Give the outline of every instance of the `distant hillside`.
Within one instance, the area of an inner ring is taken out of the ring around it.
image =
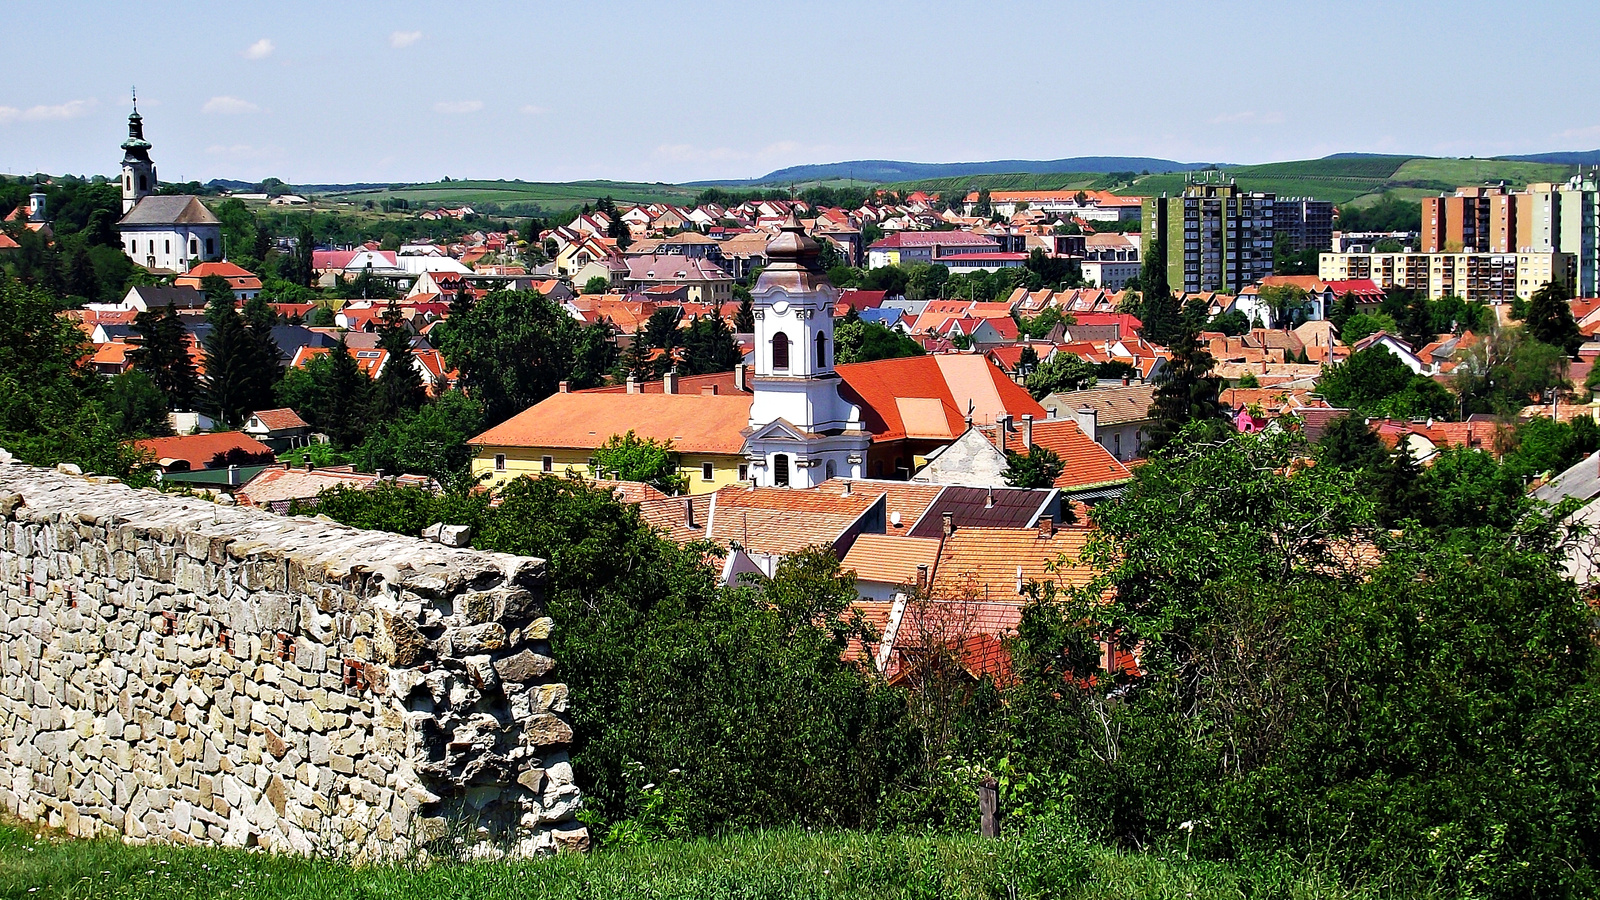
[[[1515,189],[1536,181],[1557,181],[1567,178],[1573,166],[1509,160],[1414,158],[1343,154],[1325,159],[1222,168],[1221,174],[1234,179],[1244,189],[1273,192],[1281,196],[1303,196],[1345,204],[1366,205],[1387,193],[1411,201],[1466,185],[1504,182]],[[1111,188],[1119,194],[1135,195],[1178,194],[1184,189],[1185,175],[1178,173],[1140,177],[1132,184]]]
[[[725,186],[782,185],[850,179],[863,182],[894,183],[940,178],[993,174],[1102,173],[1123,171],[1156,173],[1189,171],[1209,167],[1207,163],[1182,163],[1171,160],[1140,157],[1077,157],[1045,161],[1029,160],[1006,160],[982,162],[940,163],[920,163],[880,160],[861,160],[784,168],[755,179],[696,183]]]
[[[401,185],[357,186],[318,192],[330,199],[381,202],[386,199],[405,199],[415,209],[431,205],[471,205],[494,204],[512,214],[532,215],[536,210],[556,212],[609,197],[619,203],[690,203],[697,193],[697,189],[672,185],[608,181],[587,181],[556,183],[492,180],[464,180],[456,181]]]
[[[1559,164],[1577,166],[1595,166],[1600,165],[1600,149],[1590,151],[1561,152],[1499,157],[1504,160]]]

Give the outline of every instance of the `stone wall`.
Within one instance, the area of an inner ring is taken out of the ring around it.
[[[87,836],[114,832],[130,839],[243,846],[367,859],[405,855],[436,842],[489,837],[494,846],[525,854],[587,847],[587,832],[572,819],[582,804],[567,757],[566,687],[553,681],[539,560],[460,549],[303,517],[291,518],[139,490],[106,479],[0,464],[0,801],[12,814]]]

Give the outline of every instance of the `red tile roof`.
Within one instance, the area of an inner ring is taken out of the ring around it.
[[[836,366],[842,380],[841,395],[862,407],[863,421],[876,442],[909,438],[952,439],[965,431],[964,417],[970,405],[975,423],[986,424],[1007,413],[1017,418],[1027,413],[1043,420],[1044,411],[1025,389],[1013,382],[984,356],[966,354],[912,357]]]
[[[1093,530],[1080,527],[1057,527],[1050,535],[1042,535],[1040,528],[958,528],[944,539],[934,583],[934,597],[943,601],[978,600],[1023,603],[1018,583],[1053,581],[1062,587],[1080,587],[1089,584],[1093,574],[1089,567],[1075,564]]]
[[[266,410],[259,410],[252,414],[263,425],[271,431],[296,429],[310,427],[291,407]]]
[[[808,547],[832,547],[867,511],[880,502],[882,495],[866,492],[844,496],[781,488],[757,488],[735,485],[717,490],[710,514],[711,539],[725,544],[734,543],[758,553],[791,554]]]
[[[178,461],[187,462],[190,470],[200,470],[206,468],[217,454],[224,454],[235,449],[252,454],[264,454],[269,457],[274,456],[271,448],[246,434],[234,431],[209,433],[141,440],[134,443],[137,448],[148,453],[160,466],[169,467]]]
[[[918,566],[926,567],[925,576],[931,579],[937,566],[941,543],[938,538],[917,538],[884,534],[864,534],[857,537],[841,564],[845,570],[853,570],[859,580],[898,585],[916,585],[919,573]]]
[[[737,454],[743,451],[743,430],[748,424],[751,395],[557,393],[513,418],[471,439],[474,446],[593,449],[614,435],[634,431],[639,437],[671,442],[675,450],[685,453]]]
[[[1054,482],[1055,487],[1065,489],[1080,489],[1119,483],[1132,479],[1129,470],[1108,451],[1086,435],[1073,419],[1045,419],[1033,423],[1032,430],[1034,445],[1051,450],[1059,456],[1063,464],[1062,474]],[[1022,436],[1020,429],[1007,437],[1007,448],[1020,451]],[[984,430],[991,443],[999,444],[998,427]]]

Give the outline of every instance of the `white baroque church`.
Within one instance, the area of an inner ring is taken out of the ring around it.
[[[224,257],[220,220],[193,195],[156,195],[157,173],[149,154],[152,145],[144,138],[142,119],[135,106],[129,118],[128,138],[121,144],[124,154],[121,169],[122,218],[118,226],[124,252],[133,262],[152,271],[183,273],[196,263],[220,260]]]
[[[752,292],[755,333],[753,396],[744,448],[752,478],[758,486],[809,488],[835,477],[861,478],[870,438],[859,408],[840,395],[841,379],[834,370],[833,311],[839,295],[818,265],[819,246],[792,213],[777,237],[767,245],[768,267],[762,271]]]

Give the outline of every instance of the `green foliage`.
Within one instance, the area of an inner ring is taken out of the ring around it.
[[[1398,327],[1393,318],[1382,312],[1378,313],[1356,313],[1348,317],[1340,331],[1340,340],[1349,347],[1371,335],[1381,331],[1391,334],[1398,334]]]
[[[378,326],[379,346],[387,355],[378,376],[374,382],[367,419],[375,423],[391,421],[420,408],[427,398],[427,392],[412,350],[411,331],[403,319],[396,304],[391,300]]]
[[[1050,488],[1063,471],[1063,463],[1058,454],[1046,447],[1034,446],[1026,453],[1020,453],[1014,450],[1006,450],[1007,467],[1003,475],[1008,485],[1023,488]]]
[[[1147,445],[1152,451],[1160,449],[1189,424],[1221,421],[1223,410],[1219,398],[1223,379],[1213,374],[1215,362],[1207,350],[1201,348],[1194,331],[1183,331],[1172,345],[1172,355],[1167,366],[1157,380],[1158,384],[1149,414],[1154,421],[1151,426]]]
[[[925,352],[922,346],[910,337],[876,322],[866,322],[857,318],[853,321],[846,320],[835,326],[834,335],[836,356],[835,363],[841,364],[907,357],[921,355]]]
[[[1093,386],[1097,379],[1095,367],[1074,354],[1058,352],[1036,367],[1026,378],[1025,386],[1035,399],[1041,399],[1053,393],[1076,390]]]
[[[109,378],[103,400],[104,408],[113,430],[122,434],[153,437],[169,435],[173,432],[167,416],[169,408],[166,396],[148,375],[136,369]]]
[[[482,405],[458,391],[449,391],[417,409],[405,411],[392,418],[373,419],[374,427],[363,442],[351,452],[351,459],[359,470],[368,472],[383,471],[393,474],[424,474],[449,487],[471,484],[470,465],[474,453],[466,441],[482,429]]]
[[[257,323],[246,324],[235,308],[231,287],[224,298],[219,294],[208,302],[206,317],[211,329],[204,342],[204,355],[206,376],[203,400],[206,409],[230,427],[238,427],[253,410],[272,408],[274,388],[279,378],[278,351],[272,340],[270,329]]]
[[[1505,443],[1502,465],[1516,477],[1530,479],[1546,473],[1557,474],[1600,449],[1600,429],[1591,417],[1574,418],[1570,423],[1559,423],[1544,417],[1534,417],[1520,422],[1511,430]]]
[[[610,289],[610,281],[606,277],[597,275],[590,278],[585,282],[581,292],[584,294],[594,295],[607,293]]]
[[[1525,326],[1529,335],[1540,342],[1562,349],[1570,356],[1575,358],[1583,340],[1569,305],[1571,295],[1563,283],[1548,282],[1534,293],[1528,305]]]
[[[678,367],[682,375],[696,375],[732,371],[744,357],[726,320],[716,313],[705,316],[695,316],[687,329],[682,332],[683,355]]]
[[[135,367],[146,375],[163,395],[171,410],[191,410],[200,392],[199,379],[188,351],[187,333],[175,309],[169,305],[162,309],[141,311],[135,316],[132,326],[137,336],[136,345],[128,354]]]
[[[1260,388],[1260,383],[1254,372],[1246,371],[1237,379],[1235,386],[1239,388]]]
[[[1377,202],[1366,206],[1342,205],[1339,209],[1339,228],[1344,231],[1365,232],[1389,232],[1398,231],[1421,232],[1421,203],[1406,201],[1391,193],[1384,193]]]
[[[314,356],[302,367],[289,370],[276,387],[277,405],[293,409],[317,432],[328,436],[335,450],[344,451],[360,445],[367,433],[367,415],[374,382],[360,368],[341,334],[338,341],[329,352]]]
[[[1456,399],[1442,386],[1429,377],[1414,373],[1393,353],[1381,346],[1373,346],[1353,354],[1345,361],[1324,369],[1317,383],[1317,391],[1334,406],[1353,409],[1362,416],[1404,418],[1422,417],[1453,418],[1457,407]]]
[[[1466,351],[1456,373],[1454,388],[1468,413],[1518,414],[1526,404],[1546,402],[1553,392],[1566,388],[1569,360],[1564,350],[1532,338],[1525,328],[1512,327],[1500,329]]]
[[[1239,336],[1248,333],[1251,328],[1251,322],[1242,311],[1234,309],[1219,314],[1211,319],[1204,330],[1223,333],[1228,336]]]
[[[573,390],[598,386],[615,363],[615,349],[606,323],[585,326],[570,317],[557,304],[537,292],[496,292],[487,295],[462,316],[452,315],[436,327],[437,345],[453,368],[460,370],[460,382],[467,393],[484,404],[486,426],[497,424],[553,394],[564,379]]]
[[[631,430],[624,435],[612,435],[594,451],[595,468],[606,476],[622,480],[644,482],[670,495],[687,491],[687,478],[679,470],[681,461],[679,455],[672,450],[671,441],[661,442],[652,439],[639,437]]]
[[[1056,327],[1064,322],[1070,322],[1069,317],[1064,316],[1057,307],[1051,306],[1041,311],[1037,316],[1030,318],[1014,312],[1013,317],[1017,323],[1020,336],[1025,338],[1046,339]]]

